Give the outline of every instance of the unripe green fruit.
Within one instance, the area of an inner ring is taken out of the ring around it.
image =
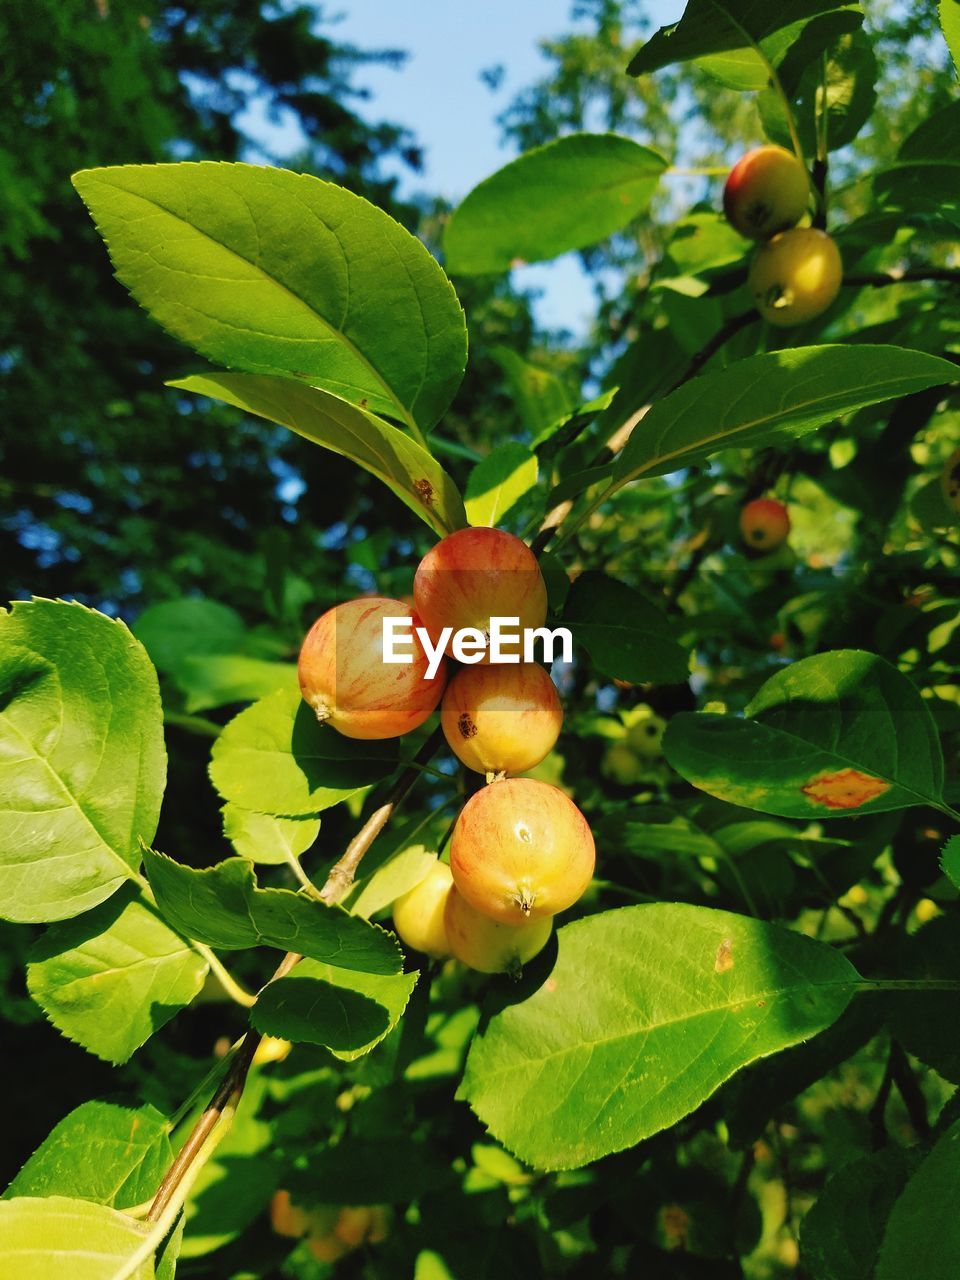
[[[477,910],[507,924],[520,925],[526,920],[554,915],[574,904],[592,879],[595,862],[595,847],[589,825],[577,806],[557,787],[533,779],[517,778],[492,782],[473,795],[461,811],[452,836],[450,854],[451,869],[457,890]]]
[[[407,946],[435,959],[441,959],[451,954],[443,922],[445,904],[453,884],[452,874],[448,865],[438,860],[423,880],[393,904],[393,921],[396,932]]]
[[[649,759],[657,759],[661,754],[661,745],[667,722],[660,717],[652,713],[636,722],[628,729],[626,741],[630,747],[637,755]]]
[[[604,775],[621,786],[631,786],[640,781],[645,771],[643,761],[625,740],[612,743],[606,750],[603,757],[601,768]]]
[[[443,628],[450,627],[454,633],[470,627],[488,635],[492,616],[518,618],[520,630],[542,627],[547,611],[546,587],[536,558],[525,543],[511,534],[487,526],[457,531],[436,544],[421,561],[414,578],[414,598],[416,611],[433,642],[438,643]]]
[[[835,242],[827,233],[815,228],[795,228],[779,234],[758,249],[750,268],[748,286],[761,316],[776,327],[787,327],[811,320],[823,313],[835,300],[842,282],[842,261]]]
[[[413,661],[409,664],[388,664],[383,661],[383,618],[388,617],[410,617],[415,628],[420,622],[410,608],[400,601],[375,596],[348,601],[327,611],[313,625],[302,646],[298,666],[301,693],[321,722],[327,723],[345,736],[358,739],[384,739],[399,736],[421,725],[440,702],[446,680],[445,663],[431,680],[426,678],[428,659],[414,632],[411,638]]]
[[[806,212],[810,196],[810,188],[806,170],[794,154],[777,145],[764,145],[745,154],[732,169],[725,184],[723,196],[724,212],[731,225],[743,235],[751,239],[764,240],[778,232],[795,226]]]
[[[949,458],[944,468],[941,479],[943,492],[948,502],[956,512],[960,513],[960,447]]]
[[[562,727],[563,715],[559,697],[547,670],[535,663],[487,664],[461,668],[448,684],[441,706],[441,724],[451,750],[469,768],[486,775],[519,774],[535,768],[551,751]]]
[[[454,887],[448,897],[445,910],[445,928],[453,955],[469,967],[483,973],[517,973],[523,965],[535,957],[545,946],[552,932],[553,922],[550,917],[529,920],[518,925],[510,925],[493,919],[472,907]]]
[[[777,500],[768,498],[758,498],[746,504],[741,511],[739,523],[742,536],[746,545],[759,551],[769,552],[782,545],[790,532],[791,523],[787,508]]]

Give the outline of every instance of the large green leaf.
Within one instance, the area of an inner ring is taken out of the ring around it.
[[[242,617],[230,607],[206,598],[183,598],[152,604],[138,616],[132,628],[134,634],[144,646],[151,660],[158,669],[164,672],[174,671],[183,660],[185,654],[197,656],[242,652],[247,632]]]
[[[395,742],[368,742],[345,738],[327,726],[320,725],[296,689],[274,693],[239,713],[225,728],[213,746],[209,776],[222,798],[248,810],[284,816],[310,816],[338,803],[389,774],[398,760]]]
[[[960,1215],[956,1210],[956,1191],[960,1178],[960,1120],[945,1132],[909,1181],[892,1209],[880,1250],[875,1280],[903,1280],[906,1276],[917,1275],[926,1280],[955,1280],[960,1271]]]
[[[803,146],[808,153],[815,152],[818,130],[830,151],[837,150],[853,141],[872,115],[876,100],[875,87],[878,69],[871,39],[859,29],[842,35],[832,42],[812,61],[802,60],[795,75],[788,74],[793,55],[788,56],[780,70],[780,78],[793,104],[794,121]],[[793,143],[781,96],[771,87],[761,94],[758,103],[766,135],[788,149]],[[819,22],[809,24],[810,30],[843,15],[829,15]]]
[[[260,1031],[294,1041],[326,1046],[340,1059],[352,1060],[368,1052],[386,1036],[402,1015],[418,978],[417,972],[385,975],[353,972],[305,959],[286,977],[266,985],[252,1011],[251,1020]]]
[[[280,690],[297,689],[296,664],[267,660],[235,653],[184,657],[173,675],[177,685],[185,695],[184,708],[187,713],[194,713],[235,703],[252,702]]]
[[[618,461],[614,482],[617,487],[640,476],[670,473],[728,447],[755,448],[794,439],[841,416],[867,406],[955,379],[956,367],[937,357],[896,347],[864,345],[793,348],[749,357],[719,371],[697,377],[655,403],[634,429]]]
[[[524,1161],[542,1170],[573,1168],[629,1146],[669,1126],[693,1110],[739,1068],[815,1034],[840,1016],[858,979],[850,963],[830,947],[761,921],[690,905],[656,904],[604,912],[560,929],[558,961],[536,990],[491,1016],[472,1044],[461,1092],[494,1136]]]
[[[252,865],[243,858],[232,858],[204,870],[184,866],[153,850],[143,851],[149,879],[163,914],[178,928],[202,943],[229,950],[265,945],[291,951],[343,968],[377,974],[395,974],[401,967],[400,951],[392,934],[342,910],[286,889],[259,888]]]
[[[863,15],[856,3],[841,9],[819,14],[813,18],[803,17],[757,41],[693,59],[697,66],[722,84],[740,91],[758,91],[767,89],[770,82],[770,66],[776,67],[781,81],[788,77],[792,64],[804,67],[813,62],[832,39],[840,35],[858,30],[862,26]],[[794,85],[790,80],[787,92],[792,95]]]
[[[158,323],[212,361],[251,373],[292,376],[350,401],[428,429],[443,415],[462,377],[466,356],[466,331],[461,308],[449,281],[422,243],[374,205],[334,184],[276,168],[205,162],[109,167],[78,172],[72,179],[107,244],[118,278]]]
[[[629,223],[646,208],[668,163],[659,153],[615,134],[572,134],[525,153],[474,188],[453,214],[445,231],[444,248],[449,271],[462,274],[496,273],[508,270],[515,261],[536,262],[599,242]]]
[[[629,64],[628,73],[634,75],[649,73],[671,64],[718,54],[746,56],[753,45],[767,40],[777,32],[833,10],[859,7],[848,4],[848,0],[778,0],[774,5],[768,0],[689,0],[679,21],[659,29],[641,48]],[[751,82],[741,87],[760,87]]]
[[[939,9],[940,22],[956,69],[960,72],[960,0],[940,0]]]
[[[586,648],[595,666],[607,677],[635,682],[680,683],[688,676],[688,657],[676,639],[672,626],[662,612],[629,586],[597,572],[589,572],[578,576],[570,591],[563,612],[563,623],[571,628],[575,640]]]
[[[21,1197],[0,1202],[0,1274],[12,1280],[113,1280],[143,1245],[148,1235],[147,1227],[112,1208],[82,1200],[54,1196],[47,1198]],[[154,1263],[150,1258],[126,1274],[129,1280],[154,1280]]]
[[[157,677],[143,649],[123,624],[76,604],[37,600],[15,604],[9,613],[0,613],[0,917],[23,922],[55,921],[72,917],[102,902],[135,873],[140,861],[139,841],[153,839],[165,782],[165,755]]]
[[[27,972],[27,989],[59,1031],[96,1055],[114,1063],[123,1062],[160,1027],[197,996],[207,972],[207,963],[149,907],[127,890],[83,917],[53,926],[32,946]]]
[[[85,1102],[60,1121],[22,1167],[3,1197],[64,1195],[120,1208],[127,1208],[142,1204],[154,1194],[172,1159],[168,1122],[154,1107],[132,1108],[105,1102]]]
[[[490,354],[503,370],[523,425],[536,436],[572,412],[576,406],[576,402],[563,381],[554,373],[524,359],[509,347],[498,345],[491,348]]]
[[[172,382],[173,387],[221,400],[245,411],[285,426],[298,434],[354,462],[384,482],[413,511],[441,536],[467,524],[461,496],[449,475],[422,446],[374,414],[316,388],[289,379],[248,374],[206,374]]]
[[[527,446],[516,442],[508,442],[496,448],[474,467],[469,477],[466,494],[466,513],[471,525],[495,527],[526,493],[537,484],[538,464],[536,457]]]
[[[662,744],[669,763],[691,783],[710,794],[743,807],[787,817],[829,818],[929,804],[942,805],[943,759],[935,724],[915,685],[882,658],[858,650],[839,650],[803,659],[781,670],[765,683],[746,709],[746,717],[686,712],[672,718]]]

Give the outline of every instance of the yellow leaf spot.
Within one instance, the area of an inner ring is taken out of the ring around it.
[[[883,794],[891,786],[887,781],[852,768],[821,773],[803,785],[802,791],[814,803],[821,804],[830,809],[852,809],[857,808]]]

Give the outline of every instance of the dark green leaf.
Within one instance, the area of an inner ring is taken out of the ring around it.
[[[877,1280],[901,1280],[914,1274],[926,1280],[955,1280],[960,1271],[960,1216],[956,1211],[956,1188],[960,1179],[960,1122],[957,1122],[941,1137],[910,1179],[891,1211],[881,1246],[875,1275]]]
[[[563,612],[563,623],[571,628],[575,640],[587,650],[595,666],[606,676],[633,682],[679,683],[687,678],[688,660],[665,616],[633,589],[614,579],[595,572],[579,575],[571,588]]]

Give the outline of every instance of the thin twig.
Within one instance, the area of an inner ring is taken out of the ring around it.
[[[898,1041],[892,1040],[890,1050],[890,1065],[892,1078],[902,1098],[913,1128],[921,1141],[930,1135],[930,1127],[926,1101],[911,1068],[907,1056]]]
[[[960,284],[960,270],[947,268],[924,267],[913,269],[892,269],[887,271],[852,273],[844,275],[842,282],[844,286],[866,287],[882,287],[912,282],[940,282]]]

